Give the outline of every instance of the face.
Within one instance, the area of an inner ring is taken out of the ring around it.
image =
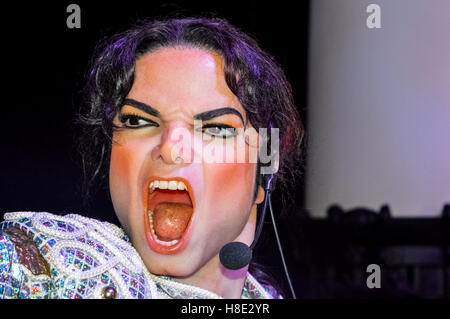
[[[245,110],[225,82],[223,59],[215,53],[196,48],[175,47],[158,49],[141,57],[136,61],[135,80],[124,104],[114,120],[114,124],[120,128],[114,130],[110,166],[110,191],[115,211],[135,247],[152,273],[183,277],[191,275],[209,265],[219,265],[218,254],[222,246],[232,241],[241,241],[250,245],[253,239],[256,216],[256,204],[263,200],[263,190],[259,189],[257,199],[253,202],[256,173],[256,163],[234,160],[224,163],[203,159],[208,148],[222,151],[226,154],[243,154],[248,158],[253,146],[245,142],[244,129],[248,128]],[[200,127],[198,120],[202,120]]]

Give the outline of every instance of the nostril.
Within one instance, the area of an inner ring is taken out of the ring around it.
[[[193,146],[193,135],[191,131],[183,124],[178,124],[172,123],[162,132],[161,139],[159,146],[155,151],[156,155],[160,156],[165,163],[172,164],[179,164],[190,163],[193,155],[192,144]]]
[[[177,156],[175,159],[175,163],[178,164],[183,164],[184,162],[183,158],[181,156]]]
[[[184,162],[183,153],[183,148],[178,143],[168,142],[167,142],[162,145],[160,153],[162,158],[166,163],[173,164],[180,164]]]

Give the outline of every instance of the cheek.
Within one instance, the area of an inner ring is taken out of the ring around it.
[[[249,163],[241,163],[227,164],[212,164],[205,176],[209,177],[208,178],[204,185],[209,185],[208,190],[212,203],[217,202],[230,205],[238,204],[240,206],[249,204],[252,198],[254,182],[254,176],[256,167],[255,164]]]
[[[125,217],[132,209],[131,204],[136,201],[131,200],[137,195],[139,190],[138,185],[138,172],[139,170],[138,157],[139,152],[131,147],[127,147],[118,145],[112,145],[111,156],[109,178],[110,193],[114,208],[120,221],[124,224],[128,224]]]
[[[248,222],[251,211],[253,195],[254,180],[256,165],[247,163],[237,163],[235,164],[211,164],[204,173],[207,190],[205,197],[207,201],[206,205],[204,206],[206,215],[203,220],[206,226],[206,235],[215,237],[215,242],[222,246],[225,242],[233,240],[240,234],[245,226]]]
[[[112,192],[117,188],[121,188],[126,186],[126,181],[130,178],[132,170],[133,163],[132,158],[130,155],[130,151],[128,148],[121,146],[113,145],[111,150],[110,173],[110,185]]]
[[[128,196],[127,178],[129,175],[129,166],[130,166],[127,154],[122,147],[112,145],[111,155],[109,177],[109,182],[111,198],[116,212],[119,216],[125,209],[126,205],[125,200]]]
[[[253,197],[253,189],[255,180],[256,164],[255,156],[257,148],[249,146],[244,139],[240,138],[235,143],[224,148],[223,163],[217,163],[205,164],[208,168],[204,176],[208,178],[205,185],[209,185],[210,194],[213,199],[224,201],[231,204],[244,202],[249,205]]]

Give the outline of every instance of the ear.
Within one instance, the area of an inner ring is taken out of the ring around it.
[[[265,193],[263,188],[261,187],[263,186],[258,186],[258,192],[256,197],[255,204],[260,204],[264,201],[265,197]]]

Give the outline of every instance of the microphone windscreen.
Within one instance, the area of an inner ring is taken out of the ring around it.
[[[219,255],[221,264],[226,268],[231,270],[235,270],[240,269],[249,264],[251,260],[252,256],[252,250],[249,246],[244,243],[240,242],[230,242],[221,248]]]

